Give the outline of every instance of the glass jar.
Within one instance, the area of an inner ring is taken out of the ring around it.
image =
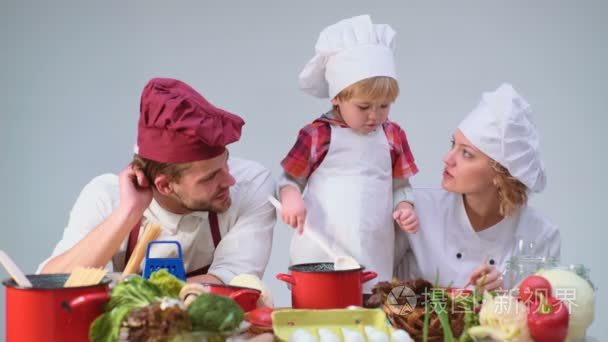
[[[507,290],[516,289],[519,285],[521,281],[530,275],[537,273],[540,269],[549,269],[558,267],[558,261],[556,258],[548,257],[542,257],[526,255],[521,255],[517,256],[514,256],[507,261],[505,269],[503,273],[503,287]]]

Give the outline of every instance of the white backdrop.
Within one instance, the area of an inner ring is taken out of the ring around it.
[[[450,136],[459,121],[476,104],[482,91],[492,89],[504,81],[510,81],[531,103],[541,133],[542,152],[548,171],[548,189],[531,200],[560,227],[563,239],[562,257],[566,263],[583,263],[591,269],[591,277],[599,288],[596,323],[592,326],[592,336],[605,335],[608,278],[602,255],[607,237],[603,212],[608,182],[603,173],[607,166],[604,137],[607,124],[608,38],[607,5],[601,1],[395,1],[391,2],[349,1],[212,1],[56,1],[4,0],[0,1],[0,176],[3,182],[0,204],[1,225],[0,246],[27,271],[32,273],[59,240],[70,209],[81,188],[97,174],[119,171],[129,161],[135,137],[140,93],[147,80],[154,76],[174,77],[191,84],[215,104],[242,115],[247,122],[242,141],[232,147],[232,154],[257,160],[279,175],[279,162],[291,146],[299,128],[328,108],[328,102],[312,99],[297,90],[296,76],[312,54],[317,35],[323,27],[347,17],[369,12],[376,23],[389,23],[397,32],[397,60],[402,92],[391,112],[391,117],[405,128],[421,172],[411,180],[417,186],[439,185],[442,169],[441,157],[449,147]],[[290,231],[282,222],[276,226],[272,256],[264,279],[272,289],[278,305],[289,305],[289,291],[273,276],[286,270]],[[3,318],[0,335],[5,335]],[[3,290],[0,305],[5,306]]]

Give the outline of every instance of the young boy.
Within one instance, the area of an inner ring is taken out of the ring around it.
[[[368,15],[343,20],[322,30],[316,46],[316,56],[306,65],[299,78],[300,87],[310,95],[331,99],[332,109],[301,130],[294,146],[282,162],[284,173],[279,183],[279,191],[283,207],[280,215],[286,223],[302,232],[304,221],[326,239],[337,253],[352,256],[361,264],[379,274],[379,280],[390,280],[393,268],[394,233],[393,220],[405,231],[416,232],[418,223],[408,178],[416,173],[417,169],[404,132],[397,124],[387,120],[391,105],[398,96],[399,90],[395,69],[393,53],[395,32],[387,25],[374,25]],[[332,261],[329,256],[304,234],[295,234],[291,242],[291,264]],[[363,289],[367,294],[371,291],[372,284],[366,284]]]

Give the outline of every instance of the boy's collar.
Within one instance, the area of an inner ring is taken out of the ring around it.
[[[343,127],[349,127],[344,121],[343,119],[339,117],[332,111],[327,111],[329,112],[324,113],[318,120]]]

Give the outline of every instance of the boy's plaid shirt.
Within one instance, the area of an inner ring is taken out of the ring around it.
[[[330,117],[330,112],[301,129],[295,144],[281,163],[285,173],[291,177],[297,179],[306,180],[322,162],[328,151],[331,138],[331,125],[338,125],[341,127],[348,127],[343,121]],[[398,124],[387,120],[382,126],[387,138],[389,144],[392,164],[392,171],[393,179],[407,179],[417,173],[418,169],[416,165],[406,137],[405,133]]]

